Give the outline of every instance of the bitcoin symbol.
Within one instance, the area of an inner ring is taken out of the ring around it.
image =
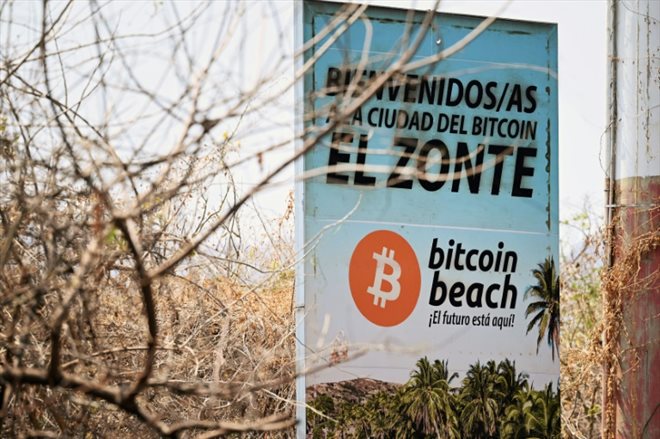
[[[349,283],[352,298],[359,312],[373,324],[383,327],[392,327],[403,323],[415,310],[419,296],[421,284],[421,276],[419,264],[414,249],[399,233],[387,230],[376,230],[363,237],[356,245],[349,264]]]
[[[373,257],[377,263],[373,285],[367,288],[367,293],[374,296],[373,304],[385,308],[386,302],[395,300],[399,297],[400,291],[400,285],[398,281],[401,275],[401,268],[399,264],[394,258],[394,250],[383,247],[381,254],[373,252]],[[392,288],[388,291],[383,291],[383,283],[385,280]],[[385,269],[388,265],[391,269],[391,273],[386,273]]]

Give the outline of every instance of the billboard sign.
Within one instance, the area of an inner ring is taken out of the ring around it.
[[[471,363],[509,358],[539,386],[558,379],[560,365],[553,346],[538,342],[540,328],[530,305],[537,299],[528,290],[539,283],[538,275],[558,260],[557,129],[557,27],[553,24],[500,20],[484,25],[485,18],[436,13],[426,27],[426,12],[305,1],[302,14],[306,72],[302,97],[305,154],[299,166],[299,247],[305,256],[298,273],[299,339],[299,364],[309,371],[299,384],[309,390],[323,383],[369,378],[396,383],[405,382],[419,357],[448,360],[450,369],[463,375]]]

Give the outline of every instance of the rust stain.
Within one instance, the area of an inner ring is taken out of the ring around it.
[[[658,338],[660,331],[660,321],[657,317],[660,313],[660,245],[656,245],[640,257],[639,265],[632,277],[634,293],[626,299],[623,318],[624,329],[620,337],[620,385],[616,397],[618,404],[617,420],[625,420],[625,422],[617,422],[617,437],[626,438],[656,438],[660,432],[660,415],[656,412],[660,399],[660,345]],[[618,203],[617,211],[619,234],[616,246],[616,255],[622,255],[639,236],[660,230],[660,176],[653,177],[635,177],[617,180],[615,184]]]

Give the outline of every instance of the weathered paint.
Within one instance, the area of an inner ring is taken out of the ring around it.
[[[639,269],[631,279],[631,283],[640,285],[623,296],[623,329],[620,334],[620,387],[616,396],[617,410],[617,438],[660,438],[660,414],[658,410],[660,398],[660,239],[657,234],[660,229],[660,176],[648,177],[633,177],[617,180],[616,185],[617,207],[615,211],[615,223],[617,227],[615,238],[615,264],[640,237],[655,233],[655,246],[641,254]],[[638,267],[629,267],[634,271]]]
[[[612,392],[604,392],[603,406],[605,411],[615,405],[615,420],[604,417],[603,438],[660,438],[660,248],[658,234],[660,230],[660,1],[626,1],[610,1],[610,60],[609,77],[610,85],[609,108],[610,115],[608,181],[608,219],[613,227],[611,241],[610,266],[617,266],[641,238],[652,239],[652,245],[641,254],[639,267],[628,267],[628,289],[621,295],[606,298],[605,309],[619,309],[622,315],[622,326],[617,334],[605,332],[605,343],[618,341],[618,358],[609,358],[604,367],[604,388],[609,385]],[[613,297],[621,301],[619,306],[611,301]]]

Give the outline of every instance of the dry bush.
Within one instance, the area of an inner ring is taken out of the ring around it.
[[[283,284],[277,289],[268,284],[258,295],[225,279],[205,280],[202,285],[192,285],[186,280],[171,278],[161,282],[154,288],[159,319],[161,342],[155,357],[153,376],[139,400],[149,412],[162,413],[160,421],[171,425],[182,419],[240,419],[245,425],[274,413],[290,413],[290,403],[295,397],[292,383],[294,350],[292,334],[294,330],[291,317],[291,287]],[[71,318],[65,330],[72,333],[70,348],[76,355],[68,355],[61,365],[64,373],[110,385],[127,386],[140,375],[145,347],[143,341],[145,336],[139,297],[135,296],[129,301],[117,299],[118,290],[102,285],[103,292],[85,304],[72,305]],[[127,436],[152,437],[158,436],[131,415],[95,398],[56,389],[22,386],[15,394],[5,422],[5,434],[16,436],[32,431],[58,431],[58,435],[71,436],[89,434],[105,437],[123,437]],[[93,328],[94,336],[83,333]],[[87,346],[80,340],[89,340],[91,345]]]
[[[354,92],[324,110],[333,117],[324,127],[310,127],[295,140],[292,131],[293,86],[315,64],[293,45],[285,24],[292,18],[291,4],[262,2],[0,2],[0,285],[0,434],[4,436],[115,436],[214,437],[229,433],[277,431],[286,436],[295,422],[291,383],[294,376],[291,255],[290,225],[291,199],[286,202],[284,217],[277,221],[255,212],[263,233],[241,221],[255,194],[270,187],[274,180],[392,79],[448,58],[474,39],[496,19],[488,18],[456,45],[420,60],[413,57],[431,26],[433,11],[426,13],[417,33],[402,36],[405,45],[382,74],[350,85]],[[361,16],[365,6],[349,5],[328,26],[333,39]]]
[[[250,199],[272,178],[255,173],[256,186],[247,187],[237,184],[234,176],[262,166],[263,154],[286,145],[273,137],[263,151],[242,150],[239,132],[246,120],[263,115],[259,104],[287,99],[273,83],[290,68],[291,59],[277,59],[245,83],[232,65],[218,60],[240,54],[250,23],[243,20],[247,9],[240,3],[159,4],[150,2],[120,5],[47,1],[0,4],[0,179],[0,437],[214,437],[231,433],[289,435],[294,424],[292,287],[290,239],[290,208],[277,222],[262,218],[262,229],[241,220]],[[210,15],[224,18],[214,26],[214,39],[198,33]]]
[[[586,211],[569,220],[564,226],[577,230],[580,234],[577,247],[563,251],[561,270],[561,347],[560,364],[562,415],[562,436],[569,438],[596,438],[600,436],[601,398],[601,375],[602,363],[599,354],[602,323],[601,276],[605,252],[605,243],[604,234],[599,225],[603,222],[594,218]]]
[[[660,208],[652,206],[625,205],[625,193],[610,225],[609,236],[612,264],[603,275],[603,300],[604,306],[602,347],[599,352],[603,366],[603,421],[602,438],[611,439],[620,436],[647,437],[658,407],[648,395],[641,394],[630,382],[640,385],[646,381],[642,378],[647,364],[653,363],[652,349],[659,341],[650,330],[641,336],[638,327],[647,319],[655,319],[652,305],[645,299],[653,294],[657,294],[660,283],[660,270],[652,263],[660,248]],[[647,404],[644,410],[634,410],[637,405]],[[640,419],[642,413],[650,417]]]
[[[607,231],[597,226],[601,221],[596,221],[585,213],[575,217],[568,225],[582,231],[582,245],[563,257],[562,273],[561,380],[562,416],[563,437],[571,438],[616,437],[616,418],[615,411],[623,375],[640,367],[640,353],[629,347],[636,345],[627,326],[631,324],[625,320],[625,305],[634,301],[635,295],[644,290],[649,291],[658,280],[659,272],[645,272],[644,259],[660,246],[660,231],[652,230],[632,237],[626,234],[618,217]],[[614,245],[612,249],[613,265],[607,268],[608,255],[607,244],[608,238]],[[651,209],[646,213],[651,217],[657,217],[658,209]]]
[[[258,286],[248,288],[235,277],[211,276],[195,266],[211,267],[219,258],[190,256],[183,276],[173,270],[151,277],[141,265],[149,258],[158,259],[166,251],[153,237],[154,227],[139,226],[104,212],[100,202],[79,201],[60,183],[35,202],[20,181],[9,180],[12,190],[2,209],[2,314],[0,332],[3,436],[21,437],[39,435],[110,437],[175,435],[206,431],[216,434],[246,430],[279,430],[292,425],[293,371],[292,279],[289,269],[278,270]],[[153,252],[135,249],[139,244],[161,249]],[[141,222],[152,223],[147,212]]]
[[[213,437],[233,433],[291,435],[294,422],[292,288],[289,207],[281,222],[256,215],[265,232],[254,232],[241,219],[254,196],[365,103],[379,88],[409,72],[429,67],[460,51],[496,19],[490,16],[458,43],[422,60],[414,56],[430,27],[435,8],[425,15],[415,33],[401,36],[405,44],[382,73],[366,81],[356,79],[343,99],[304,119],[329,117],[329,123],[303,132],[293,154],[291,126],[281,114],[291,114],[294,83],[313,65],[313,58],[291,76],[294,60],[301,67],[302,52],[294,54],[275,2],[44,2],[0,2],[0,371],[0,435],[11,437],[181,437]],[[360,19],[364,6],[348,5],[331,24],[328,32],[335,39],[349,23]],[[262,46],[246,42],[267,23],[276,28]]]

